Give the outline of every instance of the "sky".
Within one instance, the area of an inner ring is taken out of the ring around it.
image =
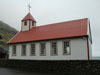
[[[92,55],[95,56],[100,56],[100,44],[99,46],[100,38],[100,0],[0,0],[0,20],[1,20],[8,24],[12,27],[13,27],[19,31],[20,31],[21,27],[21,21],[25,16],[28,12],[28,6],[29,2],[31,6],[32,7],[30,12],[37,22],[37,24],[35,25],[39,26],[49,24],[60,22],[68,21],[73,20],[85,18],[89,18],[91,27],[92,37],[93,42],[92,47]]]

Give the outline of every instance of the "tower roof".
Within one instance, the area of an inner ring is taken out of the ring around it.
[[[22,20],[22,21],[27,20],[33,20],[35,23],[36,21],[30,13],[30,11]]]

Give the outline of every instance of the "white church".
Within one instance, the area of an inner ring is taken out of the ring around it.
[[[51,24],[41,26],[37,26],[36,23],[36,21],[32,16],[30,12],[22,19],[21,23],[22,21],[21,27],[21,31],[17,34],[8,42],[9,48],[9,59],[24,60],[91,60],[92,56],[92,48],[91,50],[92,39],[90,25],[89,20],[88,18],[76,20],[63,22]]]

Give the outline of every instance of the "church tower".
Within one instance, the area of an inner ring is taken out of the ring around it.
[[[29,31],[31,29],[36,26],[36,21],[35,20],[30,13],[30,11],[22,20],[22,24],[21,31]]]
[[[28,8],[29,6],[29,12],[22,20],[21,32],[22,31],[28,31],[32,29],[32,28],[36,26],[36,22],[34,18],[32,16],[30,12],[30,8],[31,8],[29,4]]]

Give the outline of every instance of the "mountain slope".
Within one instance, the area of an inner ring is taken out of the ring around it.
[[[8,50],[8,46],[7,43],[18,31],[15,29],[11,27],[7,24],[2,21],[0,21],[0,37],[1,35],[2,39],[0,39],[0,46],[1,48],[0,49],[3,48],[1,49]]]

